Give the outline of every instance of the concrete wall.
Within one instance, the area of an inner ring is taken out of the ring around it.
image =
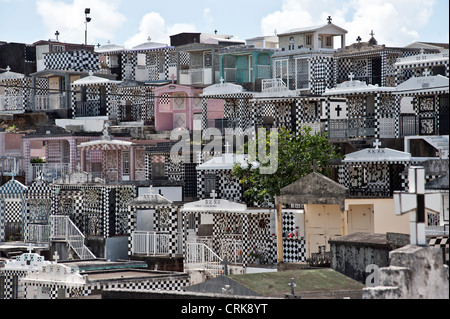
[[[351,244],[342,244],[338,243],[334,244],[332,243],[330,248],[331,254],[330,267],[335,270],[361,283],[365,284],[367,275],[366,270],[367,266],[372,265],[376,265],[379,267],[385,267],[389,265],[389,246],[380,247],[358,244],[359,243]]]
[[[378,273],[379,279],[379,285],[374,287],[363,288],[363,299],[449,299],[449,269],[447,265],[443,265],[441,250],[434,247],[423,247],[412,245],[408,245],[390,252],[390,267],[380,268]]]

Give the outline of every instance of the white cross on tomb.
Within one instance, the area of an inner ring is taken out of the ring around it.
[[[28,253],[31,254],[33,250],[31,243],[30,243],[28,247]]]
[[[355,77],[353,73],[351,72],[348,76],[351,82],[352,80],[353,82],[354,77]]]
[[[215,199],[217,196],[217,192],[216,194],[215,190],[212,190],[211,194],[210,192],[210,196],[213,198],[211,199]]]
[[[394,203],[396,215],[410,214],[410,243],[413,245],[426,245],[425,214],[425,171],[424,167],[411,166],[408,170],[408,183],[409,189],[407,193],[403,192],[394,192]]]
[[[381,143],[377,138],[373,144],[373,145],[375,148],[376,149],[380,148],[378,147],[381,146]]]
[[[220,83],[223,84],[224,82],[224,80],[222,76],[220,79]]]
[[[58,252],[56,251],[55,251],[53,256],[53,260],[57,263],[59,258]]]
[[[9,65],[6,67],[6,72],[10,72],[11,69]]]
[[[423,73],[424,76],[427,77],[431,74],[429,69],[427,68],[426,68]]]

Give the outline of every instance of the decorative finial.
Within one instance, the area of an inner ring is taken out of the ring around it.
[[[328,24],[331,24],[332,19],[331,16],[328,16],[327,21],[328,19]]]

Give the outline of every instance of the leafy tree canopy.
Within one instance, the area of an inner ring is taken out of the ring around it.
[[[284,187],[292,183],[315,170],[320,173],[328,176],[331,172],[326,167],[330,161],[343,158],[339,151],[339,148],[329,143],[326,134],[322,133],[311,134],[311,127],[303,127],[300,132],[292,133],[283,128],[273,131],[264,138],[259,138],[245,143],[242,152],[246,154],[256,154],[256,158],[249,157],[247,166],[243,167],[237,163],[233,169],[233,175],[237,177],[245,189],[244,196],[246,200],[249,204],[261,204],[267,201],[273,202],[274,196],[280,195],[280,190]],[[264,169],[270,165],[274,165],[275,161],[277,166],[270,174],[264,173]],[[266,162],[261,160],[264,151],[267,153]],[[258,159],[259,165],[252,165],[252,161]],[[265,142],[265,149],[258,143]],[[273,135],[277,133],[277,138]]]

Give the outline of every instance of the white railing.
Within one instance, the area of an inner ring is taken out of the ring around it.
[[[81,259],[96,259],[95,255],[84,245],[84,241],[85,237],[75,224],[72,222],[68,216],[50,216],[50,224],[51,226],[50,239],[58,239],[67,241],[69,245]]]
[[[6,95],[0,95],[0,111],[23,111],[23,96],[21,95],[16,95],[8,94]]]
[[[64,98],[64,94],[51,94],[47,95],[36,95],[34,101],[34,111],[44,111],[48,110],[65,109],[66,107]]]
[[[262,82],[262,91],[265,92],[276,92],[287,91],[288,89],[287,85],[286,84],[282,79],[278,78],[275,78],[271,79],[263,79]]]
[[[28,227],[28,242],[39,243],[49,243],[50,239],[50,229],[51,231],[50,225],[36,224],[29,224]]]
[[[165,255],[170,254],[171,240],[171,235],[167,232],[143,231],[136,231],[131,234],[132,244],[132,254],[143,254],[148,256],[153,255]],[[182,251],[182,245],[181,234],[178,234],[178,244],[176,253]]]
[[[209,272],[212,276],[216,277],[223,273],[224,266],[222,265],[223,259],[218,256],[215,252],[203,243],[186,243],[186,250],[184,256],[184,263],[185,269],[190,270],[204,270]]]
[[[65,178],[66,175],[69,174],[70,168],[70,163],[31,163],[31,180],[35,180],[37,176],[41,173],[45,181],[52,182],[56,179],[61,178]]]
[[[20,157],[20,155],[10,155],[12,156],[7,155],[9,156],[0,157],[0,175],[8,176],[12,176],[13,175],[17,176],[23,173],[23,161]]]

